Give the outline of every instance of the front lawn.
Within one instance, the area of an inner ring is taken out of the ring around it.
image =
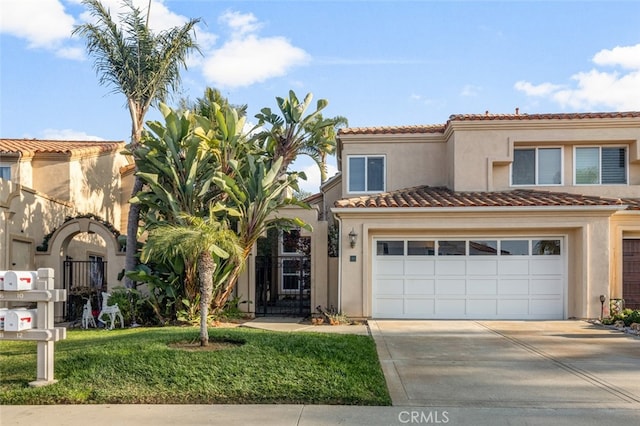
[[[217,328],[209,330],[212,341],[223,342],[218,350],[209,351],[189,350],[172,347],[172,343],[198,340],[198,328],[165,327],[161,328],[148,328],[105,330],[69,330],[66,339],[55,344],[55,377],[58,383],[40,388],[30,388],[27,383],[36,379],[36,342],[0,341],[0,404],[105,404],[109,403],[136,404],[209,404],[213,403],[236,404],[253,403],[375,405],[390,405],[390,399],[377,356],[373,339],[367,336],[314,333],[285,333],[239,328]]]

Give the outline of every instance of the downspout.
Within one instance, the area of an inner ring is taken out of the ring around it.
[[[342,218],[338,215],[333,215],[337,220],[339,224],[339,227],[338,236],[339,234],[338,243],[339,262],[338,267],[338,312],[342,312],[341,300],[342,286],[342,265],[343,261],[342,244]]]

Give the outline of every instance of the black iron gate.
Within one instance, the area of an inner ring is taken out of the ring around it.
[[[311,312],[310,299],[311,257],[303,255],[293,255],[291,256],[257,256],[255,260],[256,272],[256,316],[276,315],[283,316],[308,316]]]
[[[107,262],[101,261],[77,261],[67,260],[63,262],[63,288],[67,290],[67,302],[65,308],[64,316],[66,321],[75,321],[82,318],[82,310],[87,300],[91,300],[91,303],[94,310],[100,310],[100,293],[107,290],[107,282],[106,278]]]

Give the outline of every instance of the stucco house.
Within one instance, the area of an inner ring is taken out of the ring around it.
[[[599,318],[603,294],[607,310],[611,299],[624,299],[627,307],[640,308],[640,113],[522,114],[452,115],[444,125],[391,127],[350,128],[339,131],[338,152],[339,175],[323,185],[323,205],[340,224],[340,249],[335,304],[349,316],[378,318],[537,319]]]
[[[130,196],[133,168],[126,157],[120,154],[126,144],[121,141],[76,141],[21,139],[0,139],[0,270],[32,270],[43,267],[54,268],[57,287],[79,292],[97,291],[119,285],[117,277],[124,267],[124,255],[118,237],[121,230],[126,228],[127,201]],[[56,306],[56,318],[60,321],[66,314],[66,306]]]
[[[611,300],[624,299],[626,306],[640,309],[640,113],[516,114],[452,115],[444,125],[350,128],[339,130],[337,145],[338,174],[322,184],[320,192],[309,198],[310,211],[294,207],[281,210],[277,216],[300,217],[313,227],[313,231],[271,232],[257,245],[234,294],[240,308],[253,315],[309,315],[320,305],[358,318],[511,319],[599,318],[604,295],[606,311]],[[124,266],[124,255],[116,235],[126,229],[127,202],[131,190],[133,167],[121,153],[124,143],[20,140],[1,139],[0,148],[0,270],[53,267],[58,277],[66,276],[66,262],[83,261],[108,265],[97,278],[109,289],[121,284],[116,278]]]

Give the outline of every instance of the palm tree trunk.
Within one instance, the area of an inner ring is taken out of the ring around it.
[[[197,263],[198,275],[200,286],[200,346],[207,346],[209,342],[208,327],[208,323],[209,305],[211,301],[213,288],[213,275],[216,266],[212,256],[208,251],[204,251],[198,256]]]
[[[127,227],[127,231],[125,267],[125,271],[134,271],[137,265],[137,236],[139,224],[139,219],[141,207],[140,204],[131,204],[130,202],[129,207]],[[143,182],[138,176],[136,176],[134,182],[132,193],[132,197],[142,190]],[[125,276],[125,287],[130,288],[135,288],[136,283],[129,278]]]

